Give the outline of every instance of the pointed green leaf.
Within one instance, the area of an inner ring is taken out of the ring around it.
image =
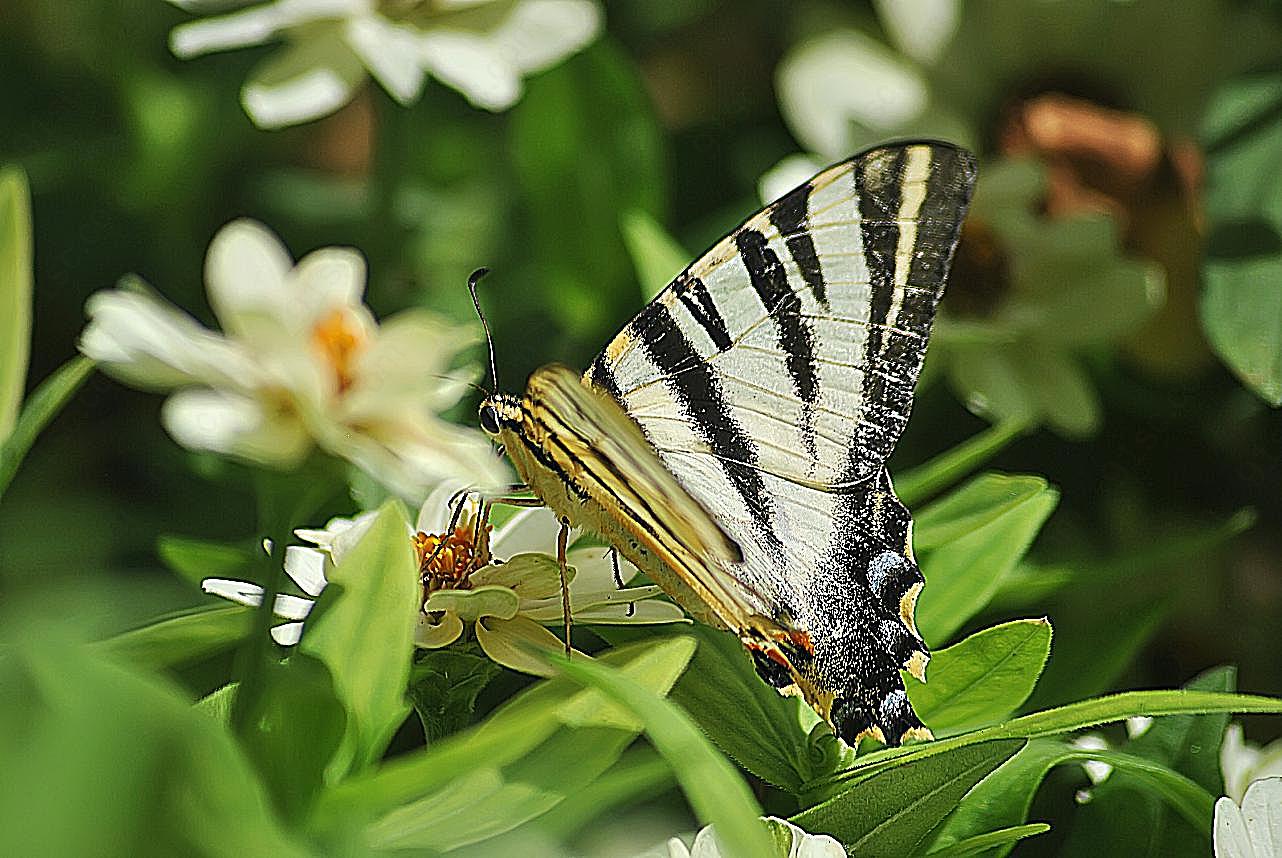
[[[1216,94],[1204,120],[1204,134],[1208,139],[1206,214],[1210,225],[1203,265],[1204,288],[1201,306],[1202,323],[1213,348],[1244,384],[1274,407],[1282,405],[1282,174],[1275,168],[1282,159],[1282,124],[1276,117],[1282,106],[1282,74],[1275,70],[1241,77],[1225,82]]]
[[[989,427],[958,445],[915,468],[898,475],[894,481],[896,493],[902,502],[910,508],[948,487],[983,465],[1017,438],[1028,431],[1027,425],[1017,422],[1004,422]]]
[[[426,650],[419,653],[411,670],[409,697],[423,725],[425,736],[429,745],[463,728],[471,722],[477,697],[491,681],[502,672],[502,668],[482,653],[450,647],[444,649]]]
[[[237,604],[219,607],[195,609],[164,618],[145,626],[116,635],[97,644],[103,651],[140,666],[156,669],[180,667],[206,658],[228,649],[243,637],[250,628],[252,609]]]
[[[157,540],[157,554],[163,562],[183,580],[198,587],[205,578],[230,578],[251,570],[246,568],[256,559],[249,549],[242,546],[173,535],[162,535]]]
[[[1019,751],[1026,743],[1019,740],[1002,740],[955,748],[942,754],[914,759],[903,764],[878,771],[824,802],[793,817],[792,821],[808,831],[828,834],[842,841],[852,856],[902,856],[914,854],[934,828],[950,813],[973,786]]]
[[[0,780],[0,855],[85,855],[96,854],[246,856],[252,855],[307,856],[311,851],[285,830],[241,749],[218,720],[194,708],[189,697],[169,683],[93,651],[46,636],[8,647],[0,664],[0,749],[5,775]]]
[[[349,764],[359,771],[380,756],[409,709],[405,697],[409,674],[415,624],[419,611],[419,585],[406,522],[398,504],[391,502],[384,505],[364,536],[332,571],[329,582],[308,619],[297,651],[319,658],[331,672],[335,689],[347,713],[347,750],[351,760],[337,760],[340,768]]]
[[[688,715],[668,701],[629,679],[618,671],[597,663],[580,660],[556,659],[556,668],[570,677],[598,691],[635,714],[644,725],[647,737],[672,768],[700,823],[716,825],[718,840],[728,853],[745,858],[772,858],[775,854],[771,841],[760,821],[761,810],[738,771],[714,749]]]
[[[1052,632],[1049,621],[1041,619],[1014,621],[977,632],[957,644],[933,654],[928,667],[928,682],[924,684],[905,674],[909,698],[919,716],[938,736],[996,722],[1012,714],[1031,694],[1050,651]]]
[[[947,496],[925,507],[917,516],[914,537],[926,583],[918,603],[915,619],[927,642],[943,642],[986,605],[1000,586],[1001,579],[1015,567],[1058,502],[1058,492],[1041,478],[987,473],[975,478]]]
[[[29,191],[25,175],[18,167],[0,168],[0,444],[8,438],[14,427],[24,394],[30,346],[32,301],[32,233]]]
[[[4,494],[22,461],[41,431],[51,421],[85,381],[94,369],[94,364],[85,357],[76,357],[64,364],[41,383],[26,402],[12,431],[0,446],[0,497]]]
[[[1052,827],[1045,823],[1033,823],[1000,829],[973,836],[927,853],[932,858],[959,858],[986,853],[993,849],[1012,846],[1020,840],[1045,833]]]

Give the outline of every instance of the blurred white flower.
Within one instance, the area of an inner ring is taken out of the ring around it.
[[[1243,730],[1240,724],[1233,723],[1227,728],[1220,752],[1221,770],[1225,786],[1225,795],[1237,802],[1241,802],[1250,783],[1261,779],[1282,776],[1282,739],[1263,747],[1245,741]]]
[[[771,829],[781,858],[846,858],[847,853],[838,841],[827,835],[812,835],[790,822],[773,817],[763,819]],[[667,844],[667,858],[730,858],[729,853],[724,852],[718,843],[712,826],[708,826],[698,832],[691,847],[687,847],[683,841],[677,838],[670,839]]]
[[[181,25],[171,33],[171,50],[181,58],[279,40],[288,44],[252,72],[242,90],[242,104],[253,121],[262,128],[276,128],[321,118],[345,104],[369,74],[401,105],[417,100],[428,73],[462,93],[475,106],[495,111],[506,109],[520,98],[523,76],[545,69],[590,43],[600,28],[600,10],[594,0],[274,0],[270,2],[241,1],[230,5],[247,8]],[[216,11],[215,5],[197,0],[169,0],[176,5],[197,13]]]
[[[1282,776],[1253,781],[1247,790],[1240,806],[1227,796],[1219,798],[1215,805],[1213,835],[1214,855],[1218,858],[1279,858],[1282,854]]]
[[[500,527],[478,527],[479,504],[470,496],[455,521],[449,501],[455,493],[447,487],[435,490],[423,505],[410,534],[420,566],[421,608],[414,644],[424,649],[445,647],[462,637],[466,623],[472,624],[479,644],[491,659],[514,670],[541,675],[548,673],[543,662],[524,650],[529,644],[550,652],[563,652],[563,644],[546,626],[560,627],[563,617],[559,570],[553,553],[559,525],[554,513],[545,507],[521,510]],[[662,591],[656,586],[625,586],[638,572],[628,561],[618,560],[618,574],[606,548],[573,547],[567,554],[572,621],[587,624],[652,624],[684,621],[684,614],[672,603],[656,598]],[[292,546],[286,549],[285,570],[307,597],[278,595],[273,611],[288,622],[272,629],[273,638],[285,646],[298,642],[305,618],[327,583],[328,573],[360,541],[376,515],[370,511],[353,518],[334,518],[322,530],[299,529],[294,534],[316,547]],[[207,579],[201,583],[204,591],[248,605],[261,605],[262,588],[252,583],[225,579]]]
[[[183,446],[226,454],[279,468],[297,465],[315,445],[352,462],[398,493],[418,499],[442,479],[488,487],[504,482],[505,470],[480,432],[453,425],[436,416],[457,401],[466,388],[465,372],[450,368],[459,352],[473,343],[475,335],[420,312],[401,313],[380,326],[361,302],[366,269],[360,253],[346,247],[315,250],[294,266],[286,249],[264,226],[241,219],[221,229],[210,245],[205,270],[209,299],[224,332],[210,331],[174,306],[140,289],[116,289],[96,293],[86,303],[90,319],[79,348],[109,373],[129,383],[150,389],[176,390],[165,403],[161,418],[168,432]]]

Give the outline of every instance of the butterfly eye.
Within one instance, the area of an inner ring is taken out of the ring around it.
[[[501,427],[497,410],[492,406],[488,404],[483,404],[479,410],[478,415],[479,424],[483,431],[491,435],[497,435],[501,432]]]

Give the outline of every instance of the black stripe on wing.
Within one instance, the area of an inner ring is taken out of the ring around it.
[[[758,448],[734,417],[715,372],[696,351],[663,303],[656,301],[646,306],[629,326],[632,335],[636,337],[657,369],[666,386],[690,420],[693,431],[708,444],[750,512],[758,535],[781,557],[783,553],[782,541],[773,528],[774,502],[757,467]]]
[[[673,292],[682,303],[693,319],[702,327],[714,344],[719,353],[731,348],[732,340],[725,321],[703,280],[687,271],[678,276],[671,286]]]
[[[814,189],[812,183],[808,182],[793,190],[776,202],[769,212],[770,221],[785,240],[788,251],[818,303],[826,310],[830,309],[826,284],[814,241],[810,234],[807,221],[809,202]]]
[[[785,362],[795,392],[802,405],[804,425],[800,427],[803,443],[812,461],[817,457],[813,420],[813,407],[819,396],[815,351],[814,332],[804,315],[801,299],[789,283],[786,270],[776,254],[767,244],[766,238],[757,230],[745,228],[734,235],[736,246],[765,312],[773,321],[779,347],[785,356]]]

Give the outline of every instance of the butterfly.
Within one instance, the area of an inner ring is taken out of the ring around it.
[[[567,524],[595,532],[645,573],[696,619],[738,634],[762,679],[784,692],[799,693],[851,746],[866,735],[891,745],[931,736],[908,701],[900,669],[924,681],[929,652],[914,623],[914,607],[924,579],[913,557],[910,513],[896,497],[885,463],[902,433],[976,174],[973,155],[949,143],[926,141],[881,145],[834,165],[752,216],[681,273],[628,323],[582,375],[558,364],[543,367],[530,376],[524,396],[492,395],[479,406],[479,425],[503,446],[526,485]]]

